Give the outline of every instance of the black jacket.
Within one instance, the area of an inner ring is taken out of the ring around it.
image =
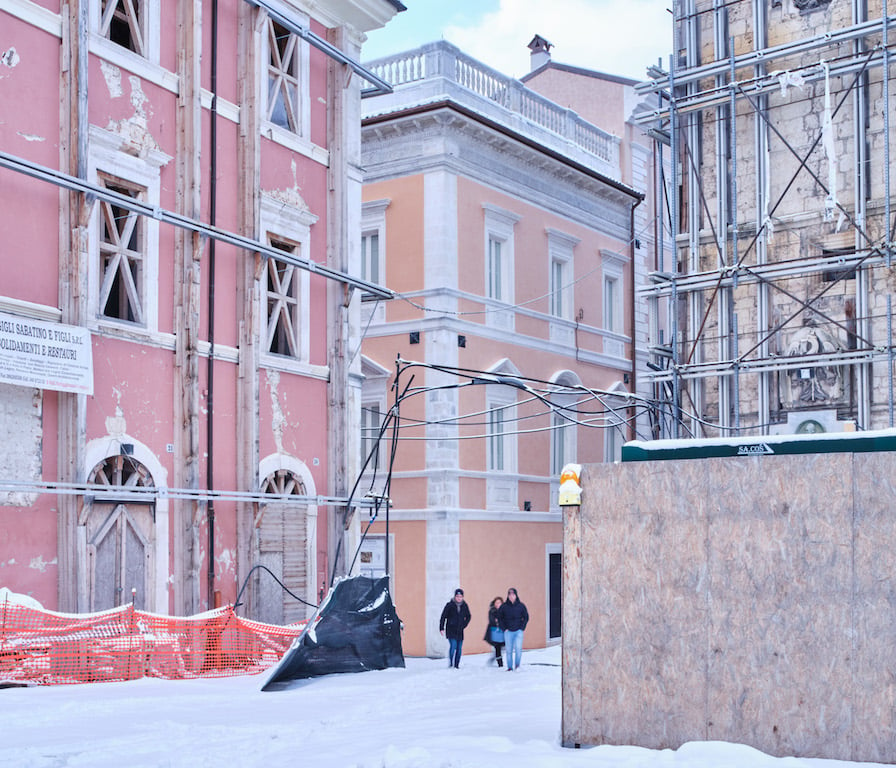
[[[439,627],[440,631],[444,630],[447,638],[452,639],[463,640],[463,635],[464,629],[469,623],[471,619],[471,614],[468,606],[464,600],[458,605],[455,600],[450,600],[446,605],[441,614]]]
[[[498,617],[498,608],[491,606],[488,613],[488,623],[485,634],[483,639],[487,642],[493,645],[504,645],[503,641],[496,644],[492,641],[491,632],[492,627],[500,628],[500,623]]]
[[[528,611],[524,603],[518,599],[513,602],[508,600],[503,603],[498,612],[498,617],[501,628],[507,631],[512,631],[525,630],[529,619]]]

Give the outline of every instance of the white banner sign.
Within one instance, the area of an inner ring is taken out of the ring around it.
[[[0,381],[20,386],[93,395],[92,345],[90,332],[85,328],[35,320],[0,312]]]

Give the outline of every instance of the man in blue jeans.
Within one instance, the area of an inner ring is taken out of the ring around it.
[[[507,595],[507,600],[503,603],[498,612],[498,619],[500,627],[504,630],[505,646],[505,652],[507,659],[507,671],[512,671],[519,668],[523,644],[523,635],[529,619],[527,608],[519,599],[516,588],[509,588]]]
[[[468,625],[471,619],[471,614],[469,608],[464,599],[464,591],[460,588],[456,588],[453,600],[448,602],[442,612],[440,619],[440,633],[449,640],[449,667],[458,668],[462,650],[464,628]]]

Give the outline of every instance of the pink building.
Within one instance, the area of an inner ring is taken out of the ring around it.
[[[372,70],[395,85],[394,92],[363,100],[362,159],[364,174],[362,233],[363,272],[401,294],[404,300],[363,305],[364,436],[371,438],[396,397],[391,387],[398,368],[400,393],[412,375],[419,394],[401,400],[398,448],[389,487],[367,471],[372,496],[387,492],[392,502],[387,529],[383,510],[372,524],[362,551],[362,568],[391,572],[396,606],[405,624],[404,645],[407,653],[440,656],[448,649],[438,630],[439,612],[460,585],[474,614],[464,650],[483,651],[488,602],[514,585],[531,613],[525,646],[536,647],[559,641],[562,524],[557,491],[560,470],[565,463],[611,460],[630,433],[631,404],[627,398],[633,377],[633,259],[638,259],[633,220],[644,195],[622,180],[621,140],[557,103],[440,42],[368,64]],[[396,358],[425,364],[407,369]],[[381,446],[381,467],[389,448]]]
[[[0,9],[0,229],[0,584],[61,611],[94,611],[130,601],[157,613],[189,614],[235,598],[254,565],[264,565],[309,605],[343,568],[359,526],[342,508],[358,469],[360,362],[344,353],[355,346],[361,292],[389,293],[358,277],[360,94],[365,70],[357,63],[365,31],[381,26],[403,7],[398,0],[235,0],[219,3],[10,0]],[[278,623],[303,618],[307,609],[260,569],[248,579],[244,610],[251,616]]]

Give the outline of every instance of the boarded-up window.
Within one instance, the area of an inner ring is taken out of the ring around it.
[[[0,476],[23,484],[40,479],[42,471],[42,396],[40,390],[0,382],[0,469]],[[7,506],[30,506],[37,498],[36,494],[27,492],[24,488],[0,493],[0,504]]]

